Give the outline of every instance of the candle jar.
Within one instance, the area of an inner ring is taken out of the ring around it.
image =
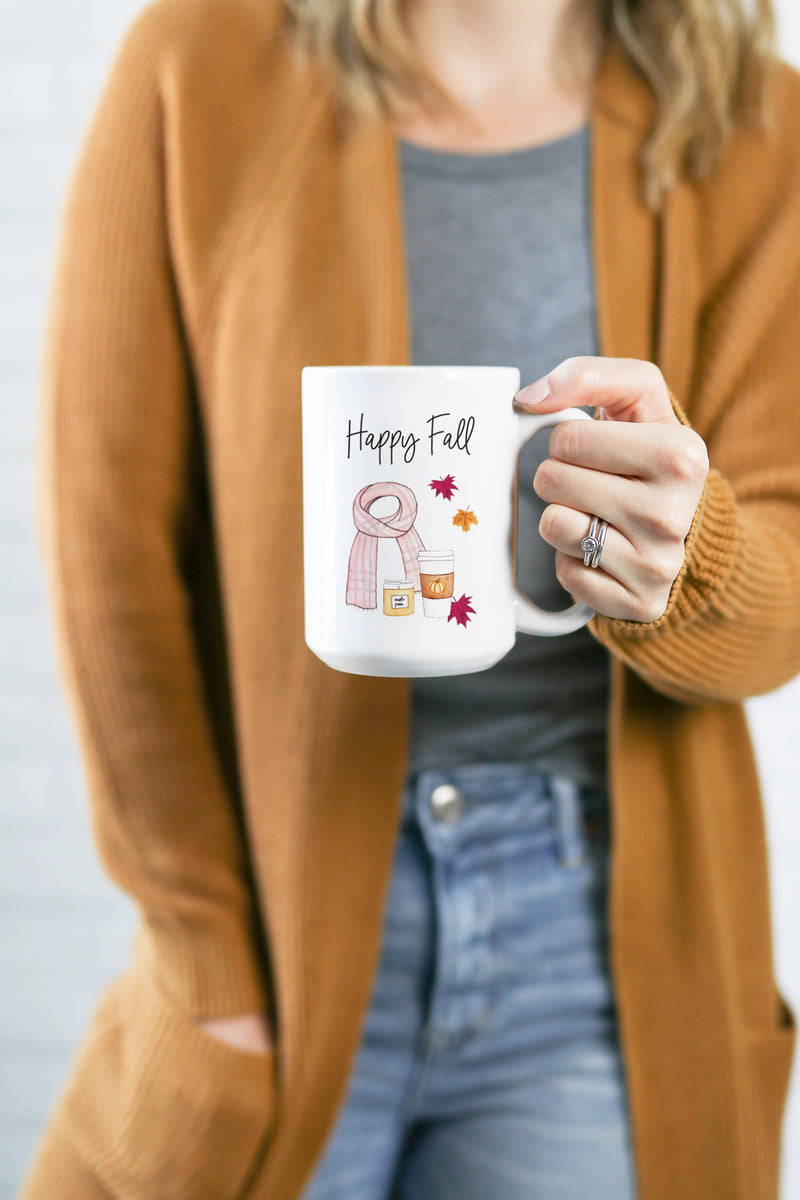
[[[395,580],[385,579],[383,586],[383,613],[388,616],[400,616],[414,614],[414,588],[412,580]]]

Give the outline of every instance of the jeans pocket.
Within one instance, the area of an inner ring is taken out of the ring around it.
[[[589,847],[594,851],[604,855],[608,852],[610,845],[610,818],[607,810],[592,808],[583,811],[583,830]]]
[[[609,845],[609,814],[607,804],[602,802],[602,794],[595,789],[583,788],[579,783],[567,776],[551,775],[548,779],[548,791],[551,799],[554,834],[557,852],[560,864],[571,869],[606,855]]]

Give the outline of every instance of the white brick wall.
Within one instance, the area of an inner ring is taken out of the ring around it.
[[[138,0],[0,0],[0,563],[0,857],[0,1200],[11,1198],[66,1069],[73,1048],[105,980],[124,965],[132,923],[130,906],[103,877],[93,850],[86,818],[82,772],[57,676],[33,523],[38,354],[58,207],[82,131],[114,46],[139,5]]]
[[[38,353],[57,214],[66,178],[112,52],[141,2],[131,0],[0,0],[0,563],[0,889],[0,1200],[11,1200],[43,1120],[66,1073],[70,1054],[104,982],[125,964],[133,921],[129,904],[106,880],[96,862],[87,821],[81,766],[57,676],[33,525]],[[800,683],[750,705],[764,783],[772,862],[778,976],[790,1000],[800,1009],[800,811],[795,780],[800,772]],[[783,1200],[800,1198],[800,1089],[795,1083],[787,1119]],[[782,0],[785,53],[800,64],[800,17]]]

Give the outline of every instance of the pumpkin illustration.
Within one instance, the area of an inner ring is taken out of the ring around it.
[[[431,581],[429,585],[430,594],[435,597],[443,596],[447,588],[447,582],[443,579],[439,578]]]

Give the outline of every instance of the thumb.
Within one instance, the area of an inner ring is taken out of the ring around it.
[[[644,360],[595,356],[576,356],[563,361],[545,376],[520,390],[515,397],[516,403],[525,410],[540,413],[552,412],[571,407],[598,407],[604,410],[605,419],[642,423],[681,424],[673,409],[666,383],[660,370],[654,363]]]

